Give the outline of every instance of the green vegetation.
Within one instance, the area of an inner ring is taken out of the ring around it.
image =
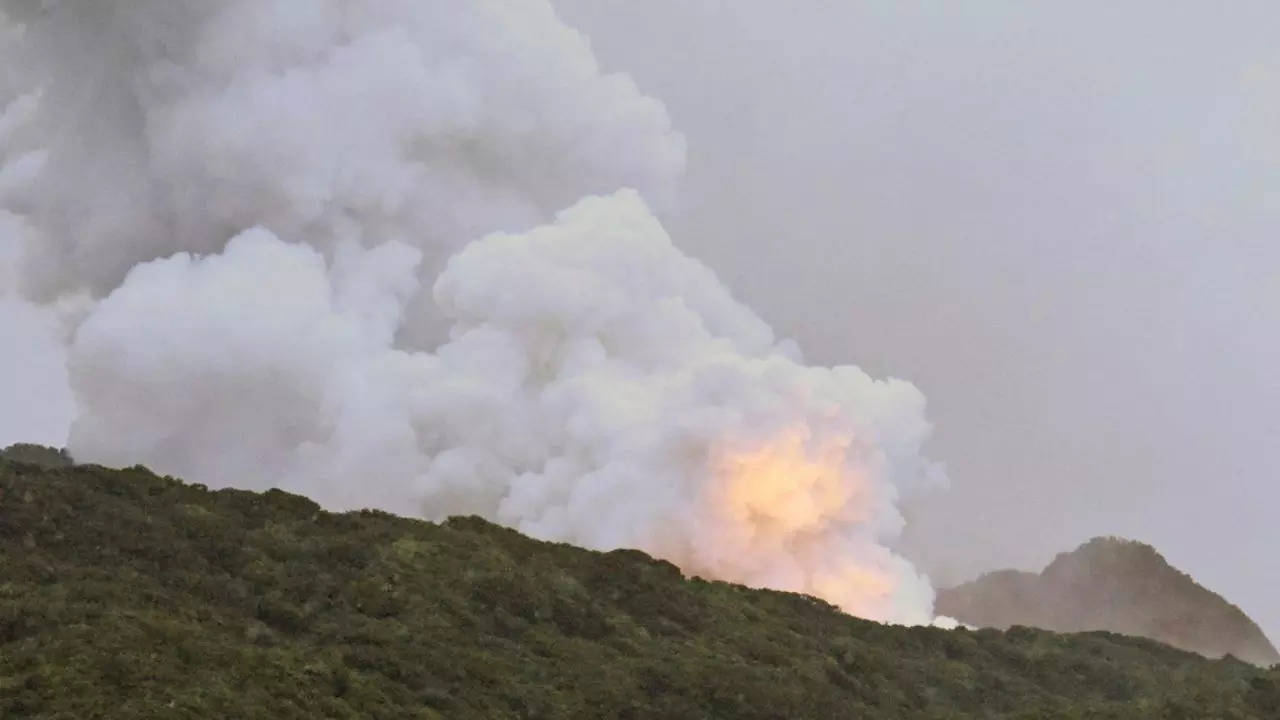
[[[1242,610],[1167,563],[1154,548],[1139,542],[1114,538],[1095,538],[1072,552],[1059,554],[1040,574],[1007,570],[989,573],[972,582],[938,593],[937,611],[974,626],[1004,628],[1021,624],[1063,632],[1102,630],[1150,638],[1213,658],[1229,655],[1263,666],[1280,663],[1280,656],[1257,625]]]
[[[1005,632],[889,627],[852,618],[813,598],[685,578],[673,566],[633,551],[602,553],[535,541],[472,517],[438,525],[372,512],[330,514],[303,498],[279,492],[210,491],[137,468],[117,471],[91,466],[49,468],[0,460],[0,716],[19,718],[1113,718],[1280,718],[1280,668],[1267,671],[1233,660],[1212,661],[1146,640],[1101,633],[1064,635],[1018,627]]]
[[[6,460],[49,468],[66,467],[73,464],[72,460],[66,451],[33,444],[19,443],[0,450],[0,460]]]

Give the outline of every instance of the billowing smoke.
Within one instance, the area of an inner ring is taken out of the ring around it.
[[[0,445],[10,440],[22,440],[60,446],[66,444],[68,427],[73,415],[71,392],[68,384],[65,346],[70,333],[68,315],[84,298],[69,297],[62,302],[45,305],[31,302],[16,292],[22,257],[27,241],[27,229],[22,218],[0,209],[0,336],[3,340],[0,351]]]
[[[933,594],[927,581],[887,546],[901,529],[897,494],[942,476],[919,452],[929,432],[922,395],[907,382],[874,380],[855,367],[815,368],[729,293],[710,270],[676,250],[645,200],[666,204],[680,173],[684,150],[660,103],[642,95],[626,77],[600,74],[586,42],[539,0],[490,0],[468,3],[405,0],[61,1],[4,4],[22,26],[4,36],[6,110],[0,125],[0,205],[3,209],[11,300],[52,324],[44,336],[59,341],[58,322],[68,327],[67,369],[78,410],[69,438],[75,457],[110,464],[141,463],[214,486],[285,487],[335,508],[372,506],[431,518],[476,513],[540,537],[600,548],[639,547],[701,575],[816,594],[864,616],[899,622],[929,622]]]
[[[560,23],[546,2],[495,0],[459,3],[442,0],[66,0],[5,4],[31,19],[22,38],[11,39],[6,66],[33,70],[8,84],[10,94],[39,91],[41,98],[16,94],[0,127],[14,126],[4,177],[4,206],[24,209],[42,231],[24,276],[30,293],[43,297],[84,286],[105,294],[136,264],[181,250],[216,253],[231,236],[253,225],[268,226],[285,241],[304,241],[330,254],[341,243],[369,245],[396,240],[424,250],[428,264],[487,230],[525,228],[586,194],[630,186],[663,198],[683,169],[684,149],[660,103],[641,94],[625,75],[601,75],[584,37]]]

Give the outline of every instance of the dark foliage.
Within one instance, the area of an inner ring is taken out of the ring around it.
[[[34,444],[19,443],[0,450],[0,460],[5,460],[51,468],[69,466],[74,463],[65,449],[56,449]]]
[[[306,499],[279,492],[210,491],[137,468],[118,471],[89,466],[49,468],[0,460],[0,717],[49,718],[950,718],[1276,718],[1280,702],[1280,669],[1265,671],[1233,660],[1211,661],[1146,640],[1107,634],[1060,635],[1026,628],[970,632],[884,626],[850,617],[813,598],[685,578],[671,565],[632,551],[600,553],[532,540],[472,517],[437,525],[371,512],[330,515]]]

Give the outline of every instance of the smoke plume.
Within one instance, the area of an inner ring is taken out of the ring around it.
[[[941,480],[941,471],[919,454],[929,431],[922,395],[907,382],[874,380],[855,367],[816,368],[731,295],[710,270],[675,248],[648,203],[670,203],[683,163],[683,144],[660,103],[641,94],[627,77],[600,73],[586,41],[540,0],[453,3],[406,0],[81,1],[4,3],[12,24],[0,38],[6,108],[0,122],[0,270],[10,302],[50,325],[41,334],[65,360],[76,408],[69,446],[78,460],[149,466],[214,486],[285,487],[334,508],[375,507],[433,519],[473,512],[539,537],[599,548],[637,547],[705,576],[815,594],[865,617],[913,624],[932,620],[930,583],[888,547],[901,529],[898,493]],[[6,333],[23,327],[0,303]]]

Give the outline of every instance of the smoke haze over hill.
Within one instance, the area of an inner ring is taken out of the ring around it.
[[[560,22],[546,1],[506,0],[461,5],[400,0],[246,0],[213,4],[194,1],[5,3],[15,27],[5,36],[4,193],[7,300],[34,318],[18,328],[49,357],[5,379],[15,387],[55,385],[62,352],[76,409],[67,442],[76,460],[125,465],[139,463],[214,486],[285,487],[337,508],[372,506],[431,519],[474,512],[545,538],[599,548],[638,547],[707,576],[820,595],[859,615],[896,622],[931,622],[932,590],[927,580],[887,545],[901,532],[900,493],[942,483],[942,471],[920,454],[930,430],[921,393],[906,382],[875,380],[854,366],[816,367],[732,296],[708,268],[677,250],[651,209],[673,203],[686,152],[661,103],[641,93],[627,76],[600,73],[585,38]]]
[[[554,0],[566,20],[587,33],[603,66],[627,71],[664,102],[690,145],[681,209],[665,220],[669,230],[781,333],[796,339],[815,362],[854,361],[871,373],[909,377],[928,397],[936,431],[928,451],[947,463],[950,492],[918,495],[907,503],[905,549],[946,586],[998,567],[1041,568],[1058,552],[1096,536],[1119,535],[1149,542],[1199,581],[1221,592],[1280,638],[1280,520],[1280,278],[1280,48],[1274,40],[1280,6],[1268,0],[1243,0],[1225,7],[1144,0],[1122,3],[769,2],[765,0]]]
[[[919,620],[929,615],[929,587],[906,556],[948,585],[995,566],[1041,567],[1056,551],[1098,534],[1142,537],[1278,634],[1276,529],[1280,347],[1276,340],[1280,64],[1275,3],[1244,1],[1228,10],[1150,2],[1050,7],[694,0],[258,1],[3,0],[0,42],[0,330],[16,352],[0,355],[0,441],[69,442],[82,459],[145,464],[210,484],[287,485],[337,507],[370,504],[427,516],[471,510],[540,535],[600,547],[632,543],[712,574],[839,597],[846,588],[891,588],[854,609],[872,616]],[[925,456],[946,460],[952,491],[932,494],[942,474]]]

